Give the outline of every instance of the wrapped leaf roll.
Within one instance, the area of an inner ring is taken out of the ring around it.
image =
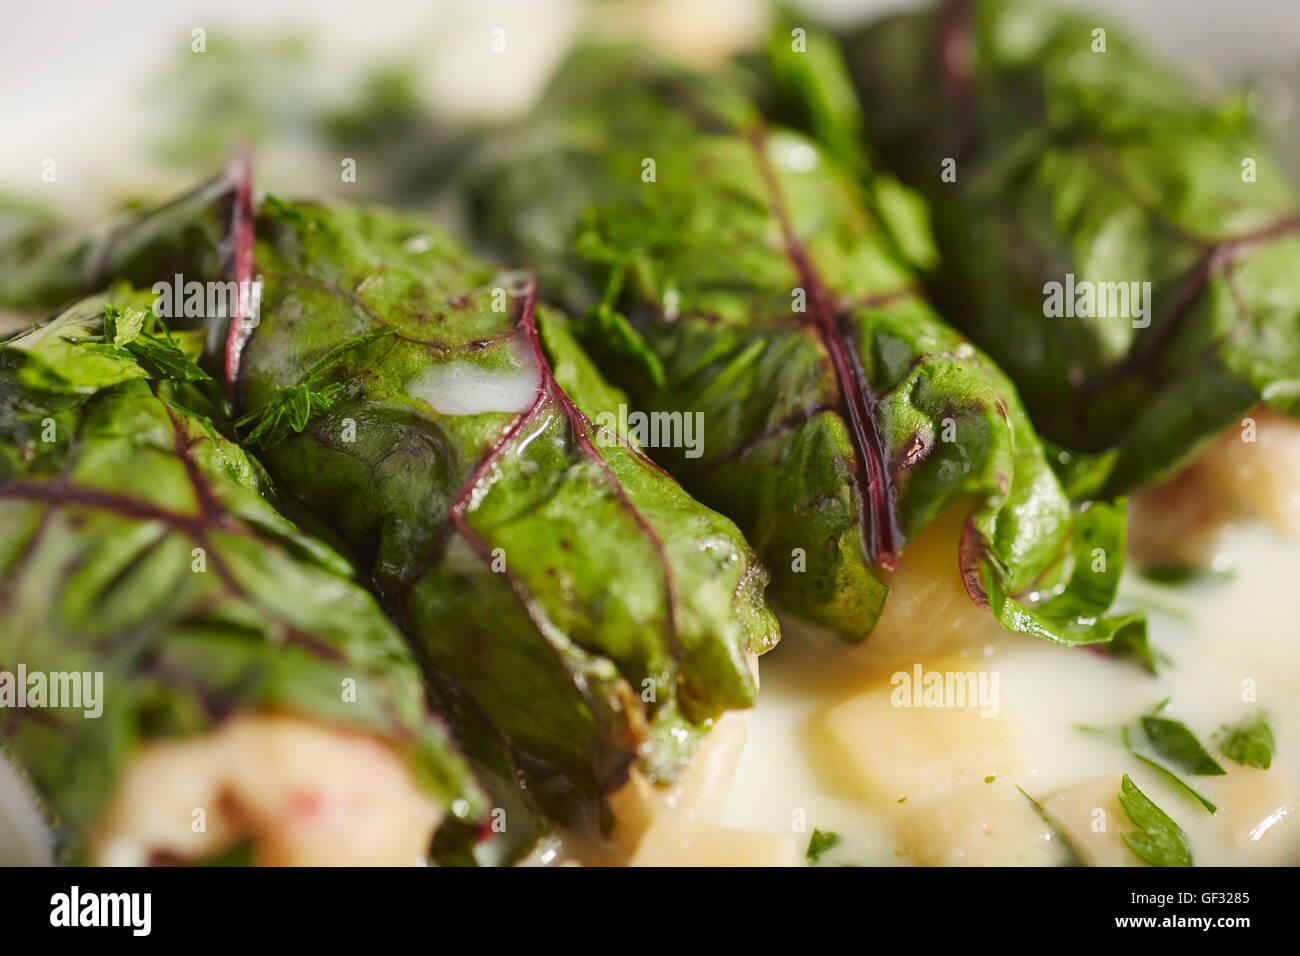
[[[604,795],[622,784],[634,763],[653,781],[675,776],[715,717],[753,703],[757,690],[756,655],[775,645],[779,629],[763,601],[766,572],[731,521],[698,504],[632,444],[593,425],[591,418],[619,402],[571,337],[562,317],[537,305],[533,280],[476,259],[423,218],[382,211],[252,200],[247,179],[237,175],[109,230],[98,240],[69,241],[28,273],[55,276],[39,295],[48,300],[68,279],[92,285],[115,276],[171,281],[170,268],[194,278],[231,280],[248,293],[216,319],[223,353],[209,358],[225,375],[243,435],[261,454],[280,487],[342,537],[454,709],[502,735],[533,797],[564,822],[608,817]]]
[[[1218,102],[1123,33],[1090,16],[1022,0],[955,0],[930,11],[893,17],[843,39],[843,49],[864,108],[866,136],[892,169],[932,198],[942,264],[930,286],[944,313],[999,363],[1016,384],[1041,434],[1071,451],[1096,455],[1085,480],[1104,494],[1120,494],[1169,474],[1260,401],[1288,416],[1300,414],[1300,269],[1300,203],[1239,99]]]
[[[78,302],[45,324],[0,343],[0,703],[0,740],[45,806],[58,834],[61,858],[106,863],[201,862],[247,853],[258,863],[414,864],[428,854],[434,830],[444,817],[477,820],[487,811],[479,789],[428,706],[417,664],[370,594],[351,580],[348,562],[281,516],[264,497],[266,477],[240,448],[218,434],[211,420],[186,408],[204,374],[192,361],[191,340],[169,334],[148,311],[148,298],[119,292]]]
[[[402,622],[434,671],[449,676],[554,786],[563,781],[588,800],[620,783],[637,754],[651,778],[675,776],[699,731],[727,709],[752,705],[758,685],[752,657],[773,644],[778,632],[761,599],[766,574],[731,522],[697,504],[639,451],[591,424],[608,396],[558,317],[537,308],[533,280],[474,259],[422,219],[389,213],[267,202],[256,219],[256,268],[265,278],[260,323],[248,340],[234,381],[239,403],[265,420],[319,358],[341,344],[388,331],[317,374],[342,387],[327,414],[265,453],[272,471],[361,554],[392,613]]]
[[[577,53],[562,70],[526,127],[488,142],[467,176],[481,232],[538,268],[544,291],[588,318],[588,341],[643,413],[704,424],[703,447],[682,448],[678,439],[648,435],[658,457],[701,499],[735,518],[773,572],[773,595],[787,610],[859,640],[870,634],[887,596],[881,574],[895,567],[906,545],[948,508],[960,508],[965,519],[949,548],[970,596],[1007,627],[1065,643],[1106,642],[1136,619],[1098,617],[1110,603],[1122,564],[1123,515],[1106,505],[1074,510],[1054,474],[1014,389],[993,363],[942,320],[921,296],[903,252],[926,247],[925,220],[914,197],[883,177],[865,190],[807,136],[765,125],[737,83],[669,68],[634,50],[592,48]]]

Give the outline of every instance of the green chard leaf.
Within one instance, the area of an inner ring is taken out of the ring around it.
[[[755,656],[774,646],[780,632],[762,597],[768,574],[732,522],[696,502],[629,442],[593,424],[592,418],[626,400],[601,380],[561,315],[538,304],[532,277],[478,260],[424,218],[378,210],[299,204],[273,198],[254,208],[248,183],[237,166],[214,186],[135,220],[158,240],[149,244],[128,222],[98,249],[99,282],[122,274],[164,280],[172,270],[205,282],[262,279],[258,322],[215,320],[210,341],[225,341],[225,381],[249,444],[259,445],[275,484],[342,540],[412,643],[444,701],[470,700],[477,717],[454,722],[470,757],[508,781],[500,791],[510,797],[522,775],[542,809],[568,824],[609,820],[604,797],[637,768],[653,781],[674,778],[716,716],[753,703],[758,689]],[[487,856],[465,833],[445,838],[439,848],[458,863]],[[223,263],[206,252],[228,239],[234,251]]]
[[[1261,713],[1244,720],[1235,727],[1223,727],[1228,735],[1221,745],[1221,750],[1224,755],[1238,764],[1265,770],[1269,769],[1276,747],[1272,730]]]
[[[941,267],[930,276],[929,291],[949,320],[992,356],[1015,383],[1040,433],[1065,448],[1090,457],[1093,486],[1106,496],[1121,494],[1170,474],[1260,401],[1287,415],[1300,416],[1300,201],[1244,110],[1232,102],[1217,106],[1190,81],[1118,30],[1107,28],[1105,52],[1093,52],[1096,19],[1027,0],[950,0],[934,10],[892,16],[842,39],[842,51],[867,116],[866,138],[891,169],[932,199]],[[958,48],[969,54],[941,59],[941,51]],[[800,121],[816,126],[806,106]]]
[[[102,298],[74,304],[34,332],[0,346],[0,659],[8,671],[102,673],[99,717],[87,719],[81,710],[0,708],[0,739],[49,805],[69,861],[90,857],[89,838],[131,759],[152,742],[205,735],[231,716],[286,712],[322,725],[374,735],[408,758],[416,779],[445,812],[472,821],[485,810],[481,792],[439,722],[429,711],[419,670],[404,642],[368,592],[350,580],[351,567],[332,550],[305,536],[267,503],[253,462],[202,418],[153,392],[142,368],[128,373],[129,352],[119,348],[81,366],[61,343],[82,341],[106,312]],[[32,384],[31,368],[54,355],[69,359],[64,377]],[[342,692],[350,680],[356,688],[353,700]],[[156,848],[185,856],[184,847]]]
[[[653,779],[671,779],[681,768],[710,721],[728,709],[752,705],[757,689],[752,656],[773,646],[778,631],[761,598],[766,574],[732,523],[696,503],[632,447],[597,429],[588,416],[599,412],[580,388],[596,375],[567,332],[563,317],[537,306],[533,280],[475,259],[422,218],[373,211],[299,204],[288,217],[282,206],[256,219],[256,268],[265,281],[260,323],[245,345],[234,389],[242,407],[259,408],[289,384],[326,389],[332,404],[303,429],[266,451],[274,477],[344,536],[430,667],[473,702],[531,773],[548,782],[549,810],[567,821],[603,810],[603,795],[621,783],[634,763]],[[590,394],[599,405],[617,393],[601,387]]]
[[[153,301],[142,291],[157,283],[171,285],[179,274],[184,281],[197,281],[220,275],[225,254],[222,245],[229,233],[236,196],[235,186],[239,163],[235,163],[226,171],[172,202],[155,209],[130,209],[92,230],[70,229],[62,223],[42,223],[27,233],[0,245],[0,305],[16,309],[51,309],[77,297],[101,292],[114,281],[124,281],[142,290],[140,303]]]
[[[13,370],[12,384],[23,388],[65,394],[92,394],[101,389],[132,380],[149,378],[149,374],[129,351],[106,342],[104,321],[108,304],[106,296],[75,303],[54,322],[43,323],[4,341],[4,368]]]
[[[1122,790],[1117,796],[1122,807],[1133,823],[1140,828],[1139,832],[1122,832],[1120,836],[1133,853],[1149,865],[1160,867],[1189,867],[1193,865],[1186,837],[1181,828],[1145,795],[1125,773],[1122,782]]]
[[[165,379],[178,383],[206,381],[211,377],[196,364],[192,336],[177,337],[149,310],[147,294],[117,291],[79,301],[62,314],[59,322],[43,323],[4,341],[9,365],[19,368],[15,383],[29,388],[60,393],[76,392],[87,393],[132,379]]]
[[[245,438],[246,442],[260,448],[268,448],[282,441],[292,433],[301,433],[315,417],[333,409],[335,396],[342,388],[342,383],[335,382],[319,387],[318,380],[331,366],[349,352],[366,346],[376,340],[397,332],[397,328],[392,327],[357,336],[333,348],[293,385],[279,387],[265,405],[240,417],[234,424],[238,429],[252,425]]]
[[[542,290],[588,320],[580,332],[595,356],[630,393],[638,410],[672,421],[703,423],[703,443],[656,440],[646,448],[697,497],[735,519],[773,572],[772,596],[787,610],[861,641],[871,632],[888,591],[879,571],[894,568],[908,543],[945,511],[959,508],[964,530],[951,546],[968,592],[1006,627],[1070,645],[1141,637],[1142,617],[1103,618],[1123,568],[1124,519],[1121,505],[1073,506],[1060,486],[1013,388],[992,362],[945,323],[919,294],[919,282],[896,250],[926,247],[914,196],[881,199],[891,188],[866,191],[812,140],[789,130],[764,126],[737,81],[673,70],[633,49],[581,49],[561,70],[528,124],[491,147],[465,178],[482,233],[537,269]],[[916,235],[893,237],[880,220],[887,206],[893,224],[912,222]],[[828,124],[844,111],[833,101],[823,110]]]

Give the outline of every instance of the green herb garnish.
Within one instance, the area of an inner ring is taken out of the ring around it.
[[[1238,764],[1265,770],[1271,766],[1271,760],[1276,748],[1273,734],[1263,715],[1259,714],[1245,720],[1234,727],[1224,727],[1230,734],[1221,746],[1221,750],[1224,755]]]
[[[237,428],[253,425],[244,440],[248,443],[264,449],[274,446],[293,433],[301,433],[316,416],[332,409],[335,397],[343,388],[342,383],[336,382],[321,386],[317,381],[323,373],[346,354],[398,331],[396,327],[388,327],[357,336],[332,348],[303,375],[297,383],[277,388],[272,397],[265,405],[244,415],[234,423]]]
[[[1185,773],[1197,776],[1211,776],[1224,775],[1225,771],[1208,753],[1189,729],[1179,721],[1153,716],[1143,716],[1140,721],[1147,740],[1156,754]]]
[[[1223,769],[1204,748],[1193,733],[1181,722],[1156,716],[1169,703],[1166,699],[1154,708],[1153,712],[1122,728],[1122,738],[1125,746],[1137,759],[1159,771],[1178,787],[1196,800],[1210,813],[1217,813],[1217,806],[1180,777],[1175,771],[1192,776],[1216,776],[1226,774]]]
[[[183,350],[179,341],[150,309],[134,305],[122,307],[109,304],[105,307],[103,321],[104,325],[103,344],[116,349],[123,349],[131,354],[151,378],[185,382],[209,380],[210,376]]]
[[[1065,852],[1067,857],[1066,866],[1086,866],[1084,859],[1068,836],[1064,833],[1039,803],[1022,788],[1017,785],[1016,789],[1027,799],[1041,820],[1045,823]]]
[[[1149,865],[1161,867],[1181,867],[1192,866],[1191,853],[1184,834],[1180,827],[1145,795],[1125,773],[1122,782],[1122,790],[1117,796],[1121,805],[1132,822],[1140,828],[1140,832],[1129,831],[1121,832],[1120,836],[1133,853]]]
[[[806,853],[806,858],[815,863],[819,862],[819,857],[841,842],[841,837],[833,831],[822,831],[814,828]]]

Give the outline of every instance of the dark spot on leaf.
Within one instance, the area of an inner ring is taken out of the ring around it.
[[[928,456],[933,447],[933,436],[926,432],[916,429],[899,449],[890,470],[896,475],[902,471],[915,466]]]

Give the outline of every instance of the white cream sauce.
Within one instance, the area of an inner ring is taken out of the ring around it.
[[[1146,713],[1166,696],[1172,700],[1162,714],[1184,722],[1222,765],[1235,769],[1209,735],[1261,707],[1267,714],[1278,748],[1269,774],[1280,774],[1293,795],[1300,787],[1300,673],[1300,542],[1286,540],[1259,524],[1229,527],[1220,543],[1236,569],[1230,577],[1165,588],[1127,574],[1119,606],[1148,610],[1152,646],[1171,660],[1154,679],[1134,663],[1011,634],[994,638],[962,652],[999,673],[1001,698],[1029,732],[1031,771],[993,786],[1016,782],[1041,802],[1059,790],[1114,773],[1128,773],[1138,786],[1185,830],[1196,865],[1300,863],[1300,826],[1293,820],[1252,847],[1238,846],[1224,830],[1234,808],[1232,794],[1220,792],[1224,778],[1187,779],[1221,808],[1214,817],[1126,752],[1117,737],[1080,731],[1076,725],[1115,728]],[[834,781],[834,760],[821,741],[819,717],[832,705],[857,695],[881,677],[909,666],[874,659],[869,647],[847,648],[830,636],[787,625],[782,644],[762,660],[762,690],[721,823],[727,826],[769,833],[791,833],[802,809],[805,829],[795,833],[803,850],[813,829],[836,831],[843,840],[822,862],[885,865],[910,863],[895,832],[906,805],[869,805],[841,792]],[[1255,681],[1257,705],[1241,701],[1244,680]]]
[[[453,359],[434,365],[406,384],[408,394],[427,403],[434,411],[445,415],[464,416],[495,412],[520,413],[532,406],[541,385],[540,370],[535,359],[529,351],[517,345],[502,367],[489,368],[470,359]],[[491,357],[493,362],[503,362],[503,357],[498,348]]]

